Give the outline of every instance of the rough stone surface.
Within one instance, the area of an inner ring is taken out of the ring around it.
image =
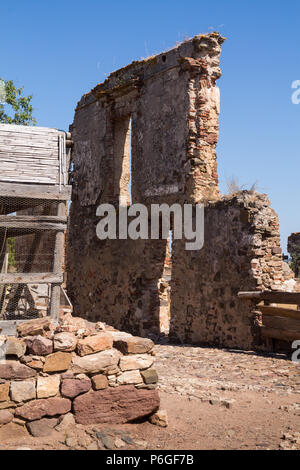
[[[73,429],[75,425],[75,419],[72,413],[67,413],[67,414],[63,416],[61,420],[59,420],[59,424],[56,426],[56,430],[60,432],[60,431],[64,431],[68,429]]]
[[[96,353],[107,349],[111,349],[113,345],[113,339],[111,334],[106,332],[101,332],[96,335],[90,336],[78,341],[77,348],[77,353],[81,356],[83,356]]]
[[[26,339],[28,350],[29,353],[35,355],[42,356],[50,354],[53,352],[53,343],[51,340],[40,335],[39,335],[35,337],[30,337]]]
[[[153,348],[154,344],[152,340],[147,338],[133,337],[130,337],[126,338],[114,340],[114,347],[119,350],[124,354],[141,354],[149,352],[152,348]]]
[[[89,391],[91,387],[91,380],[89,379],[79,379],[75,378],[73,379],[65,379],[62,381],[61,390],[61,394],[66,397],[69,398],[73,398],[83,393],[85,393]]]
[[[29,436],[28,431],[27,431],[25,426],[11,422],[8,424],[4,425],[0,427],[0,442],[1,442],[18,439],[21,438],[25,438]]]
[[[9,411],[7,410],[0,410],[0,425],[2,425],[10,423],[13,419],[14,415]]]
[[[75,350],[76,348],[77,343],[77,339],[73,333],[67,332],[63,332],[55,335],[54,336],[54,350],[57,351],[71,352]]]
[[[36,371],[35,371],[29,367],[16,361],[10,360],[6,360],[5,363],[0,363],[0,378],[7,379],[24,379],[28,378],[33,377],[36,375]]]
[[[71,401],[65,398],[49,398],[47,399],[41,399],[32,401],[18,408],[17,409],[15,415],[26,420],[31,421],[38,420],[46,416],[54,416],[68,413],[71,409]]]
[[[115,388],[108,388],[102,391],[91,391],[74,399],[73,405],[76,422],[81,424],[112,423],[125,423],[151,414],[159,409],[159,397],[156,390],[138,390],[132,385]]]
[[[48,331],[52,328],[52,324],[50,319],[48,318],[38,318],[40,319],[35,319],[27,321],[23,323],[21,323],[17,326],[17,330],[20,336],[25,336],[42,335],[46,332]]]
[[[166,410],[158,410],[157,412],[150,416],[149,421],[153,424],[162,427],[167,427],[168,425],[168,421],[167,414]]]
[[[71,368],[73,372],[80,373],[95,374],[103,371],[108,368],[115,366],[117,366],[120,358],[120,353],[115,349],[111,349],[95,353],[95,354],[83,357],[73,357],[72,362]]]
[[[0,382],[0,402],[8,401],[9,400],[9,396],[10,382],[6,382],[2,384]]]
[[[25,353],[26,349],[26,342],[23,340],[16,338],[12,337],[8,337],[5,343],[5,351],[6,355],[13,355],[18,357],[18,358],[22,357]]]
[[[94,391],[95,390],[99,390],[107,388],[108,384],[108,380],[106,376],[101,374],[100,374],[92,377],[91,379]]]
[[[58,351],[52,354],[46,357],[46,358],[43,370],[45,372],[58,372],[68,370],[69,367],[72,359],[72,357],[71,353],[63,352]]]
[[[176,342],[206,344],[228,347],[249,349],[262,345],[260,328],[261,318],[255,313],[251,302],[237,298],[238,291],[275,290],[283,288],[285,280],[283,270],[282,254],[273,254],[275,247],[280,247],[279,221],[266,196],[250,191],[243,191],[209,204],[204,210],[205,242],[203,248],[196,252],[184,250],[182,240],[175,240],[178,248],[172,252],[172,284],[176,285],[176,289],[172,291],[172,298],[170,336]],[[188,270],[189,276],[183,275]],[[192,283],[191,278],[198,281]]]
[[[37,437],[42,437],[50,435],[53,431],[53,429],[57,424],[58,420],[55,418],[43,418],[41,419],[36,421],[32,421],[28,423],[27,424],[27,428],[32,436]]]
[[[172,395],[177,395],[205,402],[217,399],[220,403],[224,398],[224,394],[235,392],[238,396],[243,393],[254,392],[261,396],[280,395],[285,398],[294,393],[299,393],[299,364],[287,361],[285,357],[264,356],[242,350],[237,353],[230,350],[214,348],[200,347],[189,345],[182,345],[178,346],[170,345],[155,345],[156,356],[155,364],[159,377],[158,389]]]
[[[37,382],[37,398],[46,398],[56,396],[59,392],[60,381],[60,377],[57,375],[51,375],[47,377],[38,377]]]
[[[12,381],[10,385],[10,391],[11,399],[16,402],[23,402],[37,398],[36,397],[36,393],[35,382],[31,381]]]
[[[297,233],[292,233],[288,238],[288,252],[290,253],[293,264],[293,268],[295,273],[296,278],[300,278],[300,232],[295,232]]]
[[[70,314],[66,314],[63,318],[62,324],[61,324],[60,328],[61,332],[70,332],[77,333],[79,329],[80,330],[86,330],[87,326],[87,325],[86,321],[82,318],[78,317],[74,317]]]
[[[147,369],[149,370],[141,371],[141,376],[142,376],[145,383],[148,384],[154,384],[158,382],[158,375],[156,371],[157,370],[151,369]]]
[[[117,383],[124,385],[131,384],[138,384],[143,382],[143,380],[140,372],[136,370],[132,370],[130,371],[126,371],[117,377]]]
[[[125,371],[138,369],[142,370],[151,367],[154,361],[153,357],[146,354],[141,354],[143,355],[130,355],[121,357],[119,366],[122,371]]]

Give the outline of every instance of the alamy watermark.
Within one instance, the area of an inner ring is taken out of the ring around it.
[[[96,229],[96,233],[99,239],[103,240],[108,239],[130,239],[134,240],[143,239],[168,239],[172,229],[172,239],[186,239],[185,250],[200,250],[204,244],[204,204],[184,204],[183,206],[175,203],[170,206],[167,204],[151,204],[149,211],[145,205],[137,203],[130,206],[120,205],[117,211],[114,205],[110,204],[102,204],[98,206],[96,213],[101,219],[98,223]]]
[[[295,350],[293,353],[291,358],[292,362],[299,364],[300,364],[300,340],[295,340],[292,344],[292,349],[296,349]]]
[[[300,80],[296,80],[292,82],[292,86],[290,87],[295,90],[292,94],[291,99],[293,104],[297,104],[296,105],[300,103]]]

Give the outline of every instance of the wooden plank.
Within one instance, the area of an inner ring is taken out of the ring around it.
[[[59,284],[63,282],[63,274],[49,273],[6,273],[4,274],[0,273],[0,284],[25,284],[30,283],[34,284],[43,283],[51,283]]]
[[[18,215],[14,216],[4,215],[0,215],[0,228],[12,228],[44,230],[60,230],[64,231],[67,227],[67,217],[47,216],[30,216]]]
[[[12,221],[25,222],[23,223],[32,222],[37,222],[44,223],[48,222],[53,223],[59,223],[66,224],[67,222],[67,216],[43,215],[33,215],[35,216],[27,215],[19,215],[13,216],[1,215],[0,213],[0,223],[3,223]]]
[[[261,327],[261,331],[263,336],[267,338],[279,339],[280,340],[287,341],[292,343],[295,340],[299,340],[300,338],[300,332],[289,331],[287,330],[274,329],[265,327]]]
[[[263,315],[272,316],[285,317],[293,319],[300,320],[300,310],[291,309],[287,308],[275,307],[259,305],[257,308],[261,311]]]
[[[64,256],[65,236],[63,232],[57,232],[56,236],[54,253],[53,272],[60,273],[63,277],[63,264]],[[60,313],[60,305],[61,285],[53,284],[51,289],[50,310],[50,317],[58,322]],[[67,210],[65,201],[58,204],[57,211],[57,216],[60,217],[66,216],[66,212]]]
[[[295,319],[284,317],[268,316],[264,316],[263,314],[262,321],[264,327],[275,329],[286,330],[296,332],[300,332],[300,319]]]
[[[12,124],[0,124],[0,130],[6,132],[14,132],[28,134],[43,134],[47,135],[54,134],[65,134],[65,132],[54,128],[50,128],[37,126],[28,126]]]
[[[64,201],[71,199],[72,186],[68,185],[61,187],[61,191],[59,191],[59,187],[56,185],[27,184],[10,183],[0,183],[0,197],[17,198],[39,199],[42,200],[59,200]]]
[[[251,300],[255,301],[256,299],[258,302],[264,300],[274,303],[280,303],[300,305],[300,293],[293,293],[277,291],[265,291],[259,292],[261,291],[253,292],[239,292],[237,296],[241,299]]]

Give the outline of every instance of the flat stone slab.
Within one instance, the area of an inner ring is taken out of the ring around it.
[[[157,390],[138,390],[132,385],[127,386],[122,386],[115,388],[108,388],[104,390],[94,391],[93,390],[83,395],[78,396],[73,403],[73,408],[76,422],[84,425],[103,423],[119,424],[129,422],[150,415],[158,410],[160,402]]]

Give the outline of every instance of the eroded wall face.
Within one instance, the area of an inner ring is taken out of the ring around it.
[[[205,36],[199,36],[166,53],[131,65],[114,73],[103,83],[82,98],[77,107],[72,127],[74,175],[73,191],[68,239],[68,292],[74,305],[75,314],[85,316],[93,320],[103,320],[117,327],[140,334],[159,329],[162,306],[158,287],[164,279],[167,240],[99,240],[96,235],[96,209],[100,203],[110,203],[116,206],[130,203],[129,183],[132,203],[140,202],[149,207],[151,203],[196,202],[204,197],[216,198],[218,194],[218,184],[216,170],[216,145],[218,133],[219,96],[215,81],[220,77],[219,60],[223,39],[216,33]]]
[[[168,52],[141,62],[136,62],[114,73],[103,83],[82,98],[77,107],[72,128],[74,177],[68,244],[68,291],[74,306],[75,313],[94,321],[100,320],[135,334],[146,335],[152,332],[169,331],[168,318],[171,318],[170,333],[172,338],[184,342],[203,343],[233,347],[251,348],[260,344],[259,328],[260,320],[252,312],[251,303],[237,300],[237,292],[244,290],[281,288],[284,281],[279,235],[278,219],[265,196],[244,192],[234,197],[221,198],[219,194],[216,157],[216,146],[218,138],[219,94],[215,81],[220,77],[219,58],[223,39],[216,33],[205,36],[198,36]],[[168,240],[134,240],[126,239],[99,240],[96,235],[96,226],[100,219],[96,215],[97,205],[105,203],[127,206],[131,203],[143,203],[149,209],[152,203],[178,203],[183,207],[184,203],[205,202],[205,241],[202,250],[186,251],[185,240],[173,240],[171,258],[168,265]]]
[[[205,207],[205,246],[199,251],[184,251],[183,241],[175,241],[173,248],[173,265],[171,287],[171,336],[180,342],[199,343],[228,347],[251,348],[262,344],[260,333],[261,318],[252,312],[254,306],[249,302],[237,298],[238,291],[246,291],[270,289],[275,290],[280,289],[284,282],[283,265],[280,244],[278,217],[272,209],[266,196],[251,192],[243,192],[235,196],[226,198]]]

